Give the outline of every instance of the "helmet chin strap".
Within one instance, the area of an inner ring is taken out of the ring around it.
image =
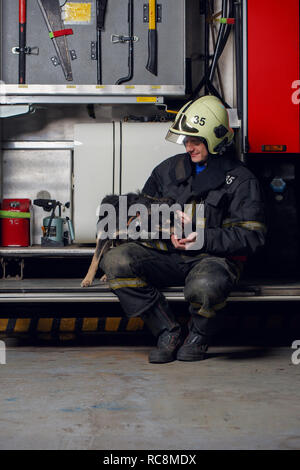
[[[230,144],[232,142],[228,142],[228,138],[226,137],[223,141],[214,148],[214,151],[217,152],[218,155],[222,155],[226,150],[226,149]]]

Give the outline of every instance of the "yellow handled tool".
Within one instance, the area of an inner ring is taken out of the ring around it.
[[[148,43],[148,60],[146,68],[151,74],[157,75],[157,41],[156,18],[156,0],[149,0],[149,20]]]

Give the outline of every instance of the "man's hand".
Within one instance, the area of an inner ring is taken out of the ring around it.
[[[171,235],[171,241],[173,245],[176,249],[183,250],[191,249],[190,248],[196,240],[197,234],[196,232],[193,232],[188,235],[188,237],[180,239],[176,236],[176,233]],[[182,229],[189,224],[193,223],[192,222],[191,218],[185,213],[179,210],[176,211],[176,216],[180,223],[181,223]]]
[[[178,239],[175,234],[172,234],[171,237],[171,241],[173,245],[176,249],[183,250],[187,250],[192,249],[194,243],[196,242],[197,234],[196,232],[192,232],[188,237],[182,239]]]
[[[191,219],[186,213],[179,210],[177,210],[176,213],[176,217],[181,223],[183,229],[184,227],[184,225],[187,224],[192,223],[192,221]]]

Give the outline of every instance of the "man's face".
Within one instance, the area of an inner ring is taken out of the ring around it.
[[[208,153],[207,149],[205,145],[199,138],[195,137],[186,137],[184,141],[184,143],[187,153],[189,153],[192,162],[197,163],[204,163],[207,161]]]

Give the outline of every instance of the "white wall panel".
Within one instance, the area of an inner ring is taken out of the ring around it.
[[[97,220],[96,211],[101,200],[104,196],[113,192],[114,150],[114,123],[103,123],[99,124],[79,124],[74,126],[74,139],[75,143],[74,158],[74,219],[75,239],[76,243],[95,243],[96,227]]]
[[[167,158],[178,153],[186,152],[184,146],[172,143],[164,140],[171,123],[122,123],[122,162],[121,193],[126,193],[132,191],[141,190],[155,166]]]

